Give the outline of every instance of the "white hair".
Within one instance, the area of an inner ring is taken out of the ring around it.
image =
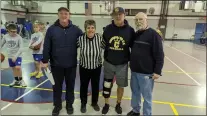
[[[147,14],[142,12],[140,12],[135,15],[135,19],[144,18],[142,19],[146,20],[146,23],[147,23]],[[138,23],[135,23],[136,27],[136,30],[140,29],[139,28]],[[148,25],[146,24],[144,24],[144,25]]]
[[[136,17],[140,17],[140,16],[145,18],[146,20],[147,18],[147,14],[142,12],[140,12],[136,14],[135,19]]]

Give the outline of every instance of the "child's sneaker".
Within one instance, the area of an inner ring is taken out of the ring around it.
[[[12,80],[14,81],[9,85],[11,87],[16,86],[20,86],[20,82],[16,80]]]
[[[24,87],[27,87],[26,82],[25,84],[24,80],[19,81],[20,85],[20,86]]]
[[[39,72],[37,76],[35,77],[38,79],[44,76],[42,72]]]
[[[35,71],[35,72],[30,73],[30,77],[31,77],[35,76],[39,73]]]

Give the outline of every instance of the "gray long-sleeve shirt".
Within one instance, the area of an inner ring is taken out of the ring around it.
[[[23,46],[23,41],[21,36],[17,34],[17,36],[13,37],[8,34],[7,34],[2,38],[1,42],[2,40],[1,48],[5,46],[3,45],[6,45],[7,53],[9,58],[18,57],[22,54]]]
[[[33,50],[33,54],[42,54],[43,50],[44,36],[42,32],[39,32],[35,33],[31,35],[31,39],[29,45],[30,46],[35,46],[41,43],[41,48],[38,50]]]

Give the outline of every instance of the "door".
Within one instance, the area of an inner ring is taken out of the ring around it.
[[[24,18],[17,18],[17,23],[20,24],[24,25],[26,21],[26,19]]]
[[[25,24],[26,20],[25,18],[17,18],[17,23],[22,25],[20,29],[18,31],[20,35],[24,37],[25,35],[25,29],[23,28]],[[20,31],[22,32],[19,32]]]

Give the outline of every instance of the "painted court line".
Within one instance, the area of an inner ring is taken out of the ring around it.
[[[163,70],[163,73],[172,73],[183,74],[183,72],[179,71],[165,70]],[[190,72],[185,72],[188,74],[195,75],[207,75],[204,73]],[[23,63],[21,64],[25,64],[35,62],[31,60],[23,60]],[[8,67],[6,68],[1,68],[1,70],[5,70],[10,68]],[[78,64],[77,63],[77,65],[78,65]]]
[[[34,90],[34,88],[37,88],[42,85],[50,79],[46,79],[46,80],[42,82],[36,86],[32,89],[22,95],[13,101],[17,101],[25,96]],[[1,112],[2,111],[9,107],[9,106],[13,104],[14,103],[10,103],[5,106],[1,108]]]
[[[161,104],[169,105],[172,104],[176,106],[187,107],[195,108],[206,109],[206,107],[204,106],[188,105],[189,104],[181,104],[170,102],[166,102],[153,100],[152,102],[154,103]],[[131,98],[129,97],[123,97],[124,100],[131,100]],[[111,98],[117,99],[117,96],[111,96]],[[142,101],[144,101],[143,98]],[[103,95],[98,95],[101,96]]]
[[[164,73],[171,73],[184,74],[183,72],[179,71],[175,71],[163,70]],[[205,73],[201,73],[189,72],[185,72],[192,75],[207,75]]]
[[[179,115],[176,109],[173,104],[170,104],[171,107],[175,116],[178,116]]]
[[[157,83],[168,84],[172,85],[176,85],[189,86],[197,86],[198,88],[199,85],[192,84],[188,84],[178,83],[167,82],[155,81]],[[201,86],[200,85],[200,87],[201,87]]]
[[[203,86],[204,85],[200,86],[196,84],[192,84],[178,83],[169,82],[161,81],[155,81],[155,83],[161,84],[174,85],[183,86],[187,86],[191,87],[189,86],[193,87],[191,86],[198,87],[205,87]],[[130,80],[132,79],[127,79]]]
[[[173,49],[188,56],[196,60],[201,63],[202,63],[206,65],[206,63],[188,54],[184,52],[179,50],[174,47],[171,46],[171,48],[169,45],[165,45],[165,46],[169,46],[168,47]]]
[[[195,86],[200,87],[201,87],[201,86],[194,84],[196,85],[190,84],[174,83],[168,82],[155,81],[156,83],[167,84],[174,85],[187,86],[192,86],[197,87]],[[54,91],[52,89],[46,88],[40,88],[28,87],[14,86],[16,88],[23,88],[30,89],[39,90],[50,91]],[[1,86],[9,86],[9,84],[1,84]],[[80,94],[76,92],[74,92],[77,94]],[[64,89],[63,92],[66,92]]]
[[[198,82],[192,77],[187,73],[180,67],[169,58],[166,56],[165,56],[168,60],[178,68],[184,73],[197,84],[200,86],[202,85]]]
[[[207,107],[203,106],[199,106],[186,104],[181,104],[170,102],[157,101],[153,100],[153,103],[162,104],[168,105],[172,104],[176,106],[186,107],[197,108],[204,109]],[[23,88],[29,88],[33,90],[40,90],[51,91],[51,92],[54,90],[45,88],[30,87],[24,87],[16,86],[14,87]],[[129,97],[123,97],[124,100],[131,100],[131,98]],[[117,99],[117,96],[112,96],[109,98],[116,99]],[[1,84],[1,86],[10,86],[7,84]],[[80,92],[73,92],[76,94],[80,94]],[[102,97],[102,94],[99,94],[100,97]],[[63,92],[66,92],[64,89]]]
[[[172,73],[181,74],[185,74],[185,73],[180,71],[176,71],[164,70],[163,73]],[[193,75],[205,75],[207,74],[201,73],[189,72],[185,72],[188,74]],[[11,69],[9,67],[7,68],[1,68],[1,70],[6,70]],[[22,63],[25,64],[27,63]],[[28,61],[28,63],[29,63],[29,62]]]

